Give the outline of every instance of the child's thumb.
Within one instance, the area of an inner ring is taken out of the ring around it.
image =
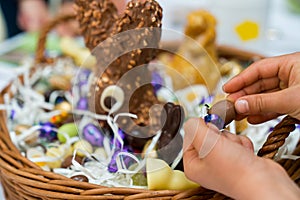
[[[235,106],[237,113],[244,115],[253,115],[274,112],[281,114],[283,114],[284,110],[284,104],[286,104],[282,102],[288,102],[284,99],[287,97],[280,92],[275,92],[273,93],[250,95],[242,97],[235,102]]]

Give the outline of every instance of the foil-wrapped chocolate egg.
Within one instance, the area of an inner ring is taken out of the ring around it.
[[[64,112],[62,111],[67,112],[69,112],[67,113],[71,112],[72,108],[72,106],[69,102],[65,101],[62,102],[55,105],[54,110],[58,110]]]
[[[83,129],[83,136],[91,145],[101,147],[103,146],[104,135],[101,129],[96,126],[93,124],[87,124]]]
[[[53,130],[56,128],[55,125],[49,122],[45,122],[47,123],[43,123],[39,124],[41,125],[39,137],[45,139],[50,142],[52,142],[56,140],[57,140],[57,132]]]
[[[55,168],[59,168],[61,166],[62,160],[63,159],[61,159],[63,155],[62,156],[63,151],[62,153],[59,148],[55,147],[50,147],[52,148],[48,148],[46,154],[47,157],[53,158],[53,161],[51,161],[47,162],[47,164],[50,168],[54,169]]]
[[[75,175],[77,176],[73,176],[70,178],[76,181],[83,182],[89,182],[88,178],[86,176],[82,175]]]
[[[88,98],[86,97],[81,97],[78,101],[76,107],[78,110],[87,110],[88,108]]]
[[[70,137],[68,138],[74,137],[78,135],[78,131],[77,126],[75,123],[68,123],[63,125],[58,129],[57,134],[58,139],[61,143],[65,143],[67,139],[66,138],[66,137]]]
[[[85,153],[89,153],[89,154],[93,153],[93,148],[91,144],[87,141],[83,139],[81,140],[80,140],[75,143],[74,144],[73,146],[74,150],[77,150],[77,155],[81,156],[85,156]]]
[[[233,121],[236,117],[236,113],[234,105],[234,103],[228,100],[221,100],[215,104],[208,110],[208,114],[212,115],[216,115],[220,117],[223,121],[223,127],[227,125]]]
[[[122,150],[116,150],[113,155],[111,160],[108,166],[108,171],[111,173],[116,173],[118,170],[117,164],[116,160],[118,159],[119,153],[123,152],[127,152],[129,151],[125,148]],[[132,159],[129,157],[124,157],[123,161],[124,161],[125,166],[129,166]]]

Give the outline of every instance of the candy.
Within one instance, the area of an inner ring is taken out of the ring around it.
[[[77,176],[73,176],[70,178],[76,181],[83,182],[89,182],[88,178],[86,176],[82,175],[75,175]]]
[[[56,128],[55,125],[49,122],[45,122],[47,123],[43,123],[39,124],[43,127],[40,128],[40,132],[39,137],[42,138],[46,139],[48,141],[52,142],[56,140],[57,140],[57,135],[56,131],[53,130]]]
[[[186,190],[194,188],[198,188],[200,186],[196,183],[191,181],[185,176],[184,172],[178,170],[174,170],[172,175],[170,179],[168,181],[168,189],[173,190]]]
[[[62,102],[58,104],[56,104],[54,109],[57,110],[64,112],[68,112],[67,113],[71,112],[72,108],[71,104],[69,102],[65,101]]]
[[[148,158],[146,162],[147,178],[147,184],[149,189],[167,189],[169,180],[172,175],[172,170],[167,163],[162,160],[158,159],[156,159]]]
[[[94,154],[93,154],[96,159],[101,160],[103,161],[107,159],[107,154],[104,148],[97,148],[94,152]]]
[[[187,179],[183,172],[181,171],[175,170],[173,171],[165,161],[158,159],[148,158],[146,162],[147,178],[148,188],[151,190],[185,190],[199,187],[199,185]]]
[[[52,76],[49,78],[49,82],[52,87],[59,90],[70,90],[71,88],[71,84],[69,79],[65,76],[59,75],[54,75],[56,76]]]
[[[144,169],[142,169],[142,170],[138,172],[132,176],[133,185],[142,186],[147,186],[147,182],[146,173],[145,174]],[[133,164],[127,169],[132,170],[133,170],[137,167],[139,166],[137,165],[139,164],[135,163]]]
[[[125,147],[122,151],[120,150],[116,150],[114,153],[108,166],[108,171],[112,173],[114,173],[118,171],[117,163],[116,159],[117,159],[119,153],[122,152],[128,152],[128,151]],[[125,166],[129,166],[131,159],[130,157],[125,157],[125,158],[123,157],[125,159],[123,159]],[[122,155],[121,157],[120,155],[120,159],[122,159]]]
[[[204,119],[206,123],[210,123],[214,124],[217,128],[221,130],[222,129],[224,128],[224,124],[225,124],[221,117],[217,116],[219,115],[213,114],[209,114],[205,116]]]
[[[58,130],[57,136],[59,141],[62,143],[65,143],[66,142],[66,138],[65,135],[69,136],[70,138],[73,137],[77,136],[78,135],[78,131],[77,127],[75,123],[69,123],[62,125]]]
[[[61,168],[67,168],[71,166],[72,165],[72,161],[73,157],[74,156],[71,155],[67,156],[61,164]],[[75,160],[80,164],[84,163],[83,162],[83,157],[82,157],[78,155],[76,155],[75,158]]]
[[[156,149],[157,151],[157,147],[155,146],[153,150],[148,153],[147,157],[150,158],[156,158],[158,157],[157,153]],[[145,145],[143,150],[141,154],[142,158],[144,158],[147,150],[148,149],[150,144],[151,144],[152,140],[149,140]]]
[[[68,37],[63,37],[61,40],[60,45],[61,49],[64,54],[69,56],[73,58],[75,62],[76,65],[92,69],[96,64],[96,60],[95,57],[92,56],[90,51],[86,48],[81,47],[81,45],[79,45],[77,41],[72,38]]]
[[[236,113],[234,105],[234,103],[228,100],[224,100],[220,101],[215,104],[209,109],[208,114],[212,115],[213,114],[218,116],[223,120],[224,124],[222,128],[227,125],[231,122],[236,118]],[[214,119],[218,124],[220,127],[219,120],[216,119],[216,117],[213,117]]]
[[[47,164],[50,168],[54,169],[52,168],[59,168],[61,166],[62,160],[62,156],[63,158],[62,153],[64,152],[61,152],[59,148],[55,147],[52,147],[47,149],[46,156],[50,157],[48,158],[53,158],[53,161],[51,161],[47,162]]]
[[[142,173],[136,173],[136,174],[132,176],[133,185],[143,186],[147,186],[147,180],[146,176]]]
[[[77,150],[77,155],[81,156],[85,156],[85,153],[87,153],[91,154],[93,152],[93,148],[91,144],[88,141],[84,140],[80,140],[76,142],[73,146],[74,150]]]
[[[43,148],[39,146],[38,147],[30,148],[26,151],[26,157],[30,160],[32,160],[34,158],[40,158],[45,156],[44,151],[43,153]],[[46,163],[44,162],[35,162],[37,165],[41,167],[46,165]]]
[[[153,85],[154,89],[155,93],[156,92],[163,86],[164,82],[162,77],[159,73],[155,72],[153,72],[152,75],[152,79],[151,84]]]
[[[83,129],[83,135],[84,139],[88,141],[88,142],[94,146],[102,147],[103,145],[104,134],[103,133],[100,128],[99,128],[93,124],[87,124]]]
[[[63,145],[59,145],[58,148],[61,153],[63,158],[65,158],[73,154],[73,147],[68,145],[62,144]]]
[[[77,103],[76,108],[79,110],[87,110],[88,108],[88,99],[85,97],[81,97]]]

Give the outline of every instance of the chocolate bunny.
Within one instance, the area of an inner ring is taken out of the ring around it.
[[[134,148],[141,150],[146,142],[154,136],[159,131],[163,132],[157,145],[159,149],[165,149],[161,152],[172,151],[173,156],[169,158],[173,159],[181,149],[182,145],[182,138],[179,132],[183,122],[184,116],[183,110],[180,106],[168,103],[163,106],[155,106],[163,103],[157,99],[151,80],[151,72],[147,66],[150,61],[153,60],[158,53],[158,49],[161,36],[161,31],[162,9],[156,1],[152,0],[145,1],[133,0],[128,3],[126,9],[120,17],[113,3],[108,0],[75,0],[75,7],[82,34],[85,40],[86,46],[90,49],[97,60],[97,66],[95,70],[95,77],[90,90],[90,109],[99,114],[114,114],[125,112],[129,112],[137,115],[137,119],[133,120],[128,117],[119,117],[117,122],[122,130],[127,133],[126,138],[130,145]],[[170,142],[177,148],[168,147]],[[177,141],[171,141],[175,137]]]

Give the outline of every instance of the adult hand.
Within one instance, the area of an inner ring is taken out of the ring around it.
[[[206,188],[217,191],[235,199],[297,199],[300,195],[300,191],[297,185],[292,181],[284,170],[280,165],[269,159],[265,159],[254,155],[252,144],[249,139],[243,136],[234,135],[226,131],[222,133],[218,130],[213,125],[207,124],[201,119],[192,118],[187,121],[184,126],[185,131],[184,144],[184,155],[183,157],[185,173],[188,178]]]
[[[49,17],[49,15],[46,3],[42,0],[20,0],[19,2],[18,23],[20,28],[25,31],[37,31],[48,21]]]
[[[254,63],[223,86],[224,91],[230,94],[228,98],[234,101],[237,112],[240,114],[238,118],[239,119],[247,117],[250,123],[260,123],[277,117],[283,114],[287,114],[300,120],[300,93],[299,95],[300,87],[300,53],[286,55],[277,57],[267,58]]]

